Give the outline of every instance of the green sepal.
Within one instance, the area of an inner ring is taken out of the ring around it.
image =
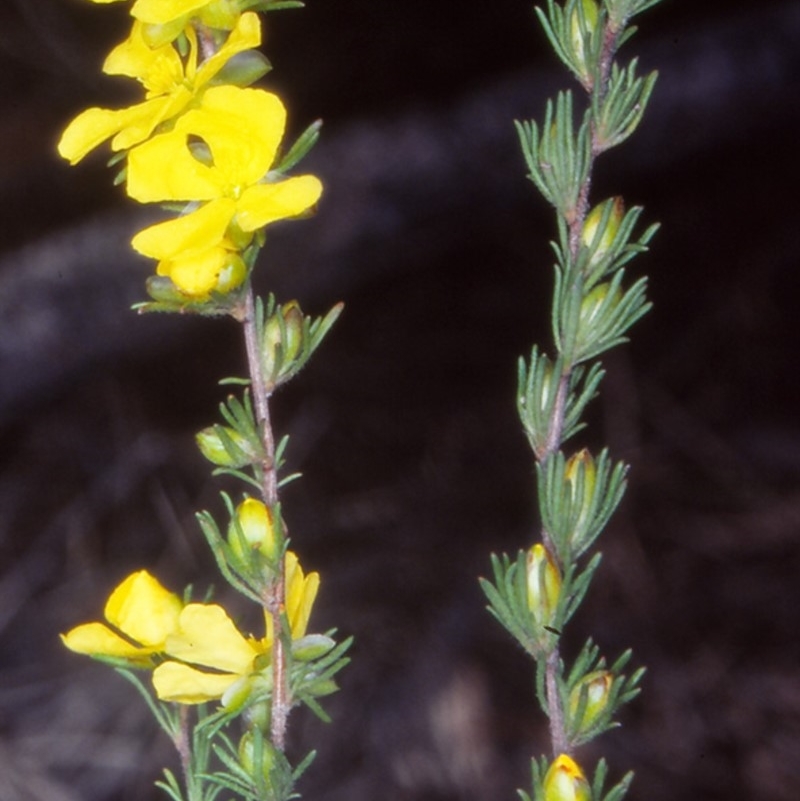
[[[226,294],[213,293],[206,299],[195,298],[184,293],[178,289],[169,277],[155,275],[147,278],[146,289],[152,300],[134,304],[132,308],[139,313],[162,312],[166,313],[193,314],[210,317],[229,316],[239,316],[243,295],[243,286]]]
[[[251,49],[234,54],[211,80],[209,85],[232,85],[244,88],[250,86],[272,70],[272,65],[265,55],[257,50]]]

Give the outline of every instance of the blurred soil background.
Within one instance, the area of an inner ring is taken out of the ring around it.
[[[275,401],[278,428],[292,437],[288,465],[305,476],[285,491],[285,512],[305,566],[323,573],[314,628],[337,627],[357,640],[327,727],[296,712],[292,749],[320,751],[301,788],[312,801],[500,801],[529,783],[528,758],[546,749],[546,729],[534,702],[529,662],[486,612],[476,579],[489,571],[489,552],[517,552],[536,536],[532,462],[514,408],[516,359],[547,334],[554,218],[525,176],[511,120],[542,116],[545,99],[572,83],[545,43],[527,0],[462,3],[309,0],[307,8],[269,17],[265,49],[276,68],[266,82],[287,97],[295,133],[318,116],[325,119],[323,139],[306,164],[328,187],[316,219],[275,229],[263,258],[261,284],[319,314],[341,298],[346,312],[314,361]],[[631,266],[650,275],[654,311],[633,331],[633,342],[606,358],[608,374],[577,447],[608,445],[632,466],[627,497],[601,542],[605,562],[565,644],[571,654],[590,633],[612,659],[629,645],[648,670],[643,695],[622,715],[623,726],[583,752],[586,763],[605,753],[615,774],[636,769],[631,801],[796,801],[800,796],[800,429],[798,418],[800,3],[786,0],[668,1],[639,18],[642,29],[622,53],[661,73],[649,113],[635,138],[601,159],[593,199],[620,194],[664,225],[649,254]],[[65,652],[57,634],[99,615],[109,590],[130,571],[147,566],[172,588],[215,582],[215,572],[192,513],[202,507],[220,512],[219,489],[193,445],[193,433],[216,419],[221,377],[243,371],[242,349],[233,322],[134,316],[150,266],[130,253],[128,237],[152,218],[111,187],[102,154],[71,170],[53,154],[62,125],[87,105],[122,106],[133,96],[128,82],[99,74],[103,55],[125,35],[126,9],[72,0],[3,0],[0,17],[0,801],[146,801],[161,797],[151,785],[173,754],[131,687],[105,667]]]

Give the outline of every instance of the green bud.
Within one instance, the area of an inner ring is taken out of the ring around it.
[[[541,543],[537,543],[530,550],[527,557],[527,595],[528,607],[539,626],[552,626],[560,595],[562,580],[559,568]]]
[[[593,208],[587,216],[583,226],[581,239],[583,247],[591,251],[587,268],[591,273],[602,262],[614,242],[624,215],[624,200],[620,197],[614,197],[604,201]]]
[[[247,731],[240,741],[238,750],[240,763],[250,776],[254,776],[256,771],[260,771],[263,777],[268,778],[274,767],[276,756],[275,748],[268,740],[260,736],[257,737],[252,731]]]
[[[305,332],[305,318],[297,301],[292,300],[279,308],[265,321],[262,352],[266,377],[276,386],[292,377],[299,368],[297,361],[302,354]]]
[[[591,789],[582,770],[572,758],[565,754],[561,754],[550,766],[543,780],[544,801],[591,801]]]
[[[609,295],[612,290],[610,282],[604,282],[596,286],[582,299],[578,317],[578,327],[576,339],[577,346],[580,350],[599,339],[604,329],[604,325],[597,326],[617,307],[623,296],[622,291],[618,288]]]
[[[310,662],[323,656],[331,650],[336,644],[334,640],[327,636],[319,634],[312,634],[293,641],[291,646],[293,659],[299,662]]]
[[[196,441],[199,448],[204,457],[214,464],[223,467],[231,467],[240,468],[251,464],[256,461],[257,456],[248,440],[235,429],[228,427],[215,425],[202,430],[196,434]]]
[[[613,681],[613,676],[609,671],[601,670],[588,673],[575,685],[570,693],[569,702],[569,709],[577,735],[588,734],[606,710]],[[575,719],[579,712],[582,697],[585,697],[585,705],[579,721]]]
[[[568,460],[565,467],[565,479],[569,483],[573,509],[580,509],[573,524],[573,533],[576,538],[582,537],[591,522],[592,513],[594,504],[594,496],[596,481],[596,469],[595,462],[590,452],[586,449],[582,449]]]
[[[571,45],[574,62],[581,80],[586,85],[591,85],[592,79],[589,63],[590,52],[587,52],[590,46],[591,41],[598,27],[598,7],[595,0],[580,0],[583,13],[583,20],[577,7],[573,10],[570,20]]]
[[[241,256],[237,253],[231,253],[228,257],[218,277],[214,292],[221,294],[227,294],[242,285],[246,278],[248,273],[247,267]]]
[[[272,510],[262,502],[253,498],[246,498],[236,509],[228,531],[228,542],[235,554],[240,558],[248,558],[242,547],[244,543],[251,551],[258,551],[271,562],[277,563],[283,539],[282,525],[279,517],[274,515]]]

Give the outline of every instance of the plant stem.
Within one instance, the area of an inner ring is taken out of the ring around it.
[[[245,300],[245,313],[243,323],[251,387],[264,453],[262,468],[262,499],[269,508],[274,508],[278,501],[277,467],[275,461],[275,439],[271,424],[269,405],[270,388],[266,384],[263,373],[254,295],[251,283],[248,283]],[[283,559],[280,559],[275,577],[263,592],[262,603],[271,619],[273,639],[271,657],[273,676],[273,689],[271,701],[271,743],[279,750],[284,751],[288,715],[291,707],[288,685],[286,639],[284,630],[285,586],[285,568]]]
[[[197,796],[195,784],[196,778],[192,763],[192,750],[189,721],[190,707],[183,705],[179,706],[180,728],[173,742],[178,752],[185,785],[189,801],[196,801]]]
[[[553,757],[571,753],[572,747],[566,732],[564,712],[559,686],[561,667],[560,645],[558,639],[546,658],[545,671],[545,686]],[[579,189],[576,205],[569,219],[569,245],[572,265],[577,263],[584,223],[589,209],[589,198],[594,164],[599,152],[596,130],[593,123],[590,128],[591,142],[591,153],[585,180]],[[560,378],[557,395],[549,425],[546,449],[538,458],[542,464],[561,448],[568,389],[574,364],[566,363]],[[600,59],[600,70],[599,79],[587,88],[591,101],[596,94],[598,102],[602,100],[607,90],[620,30],[608,22],[603,33],[603,47]],[[550,534],[543,527],[541,536],[543,543],[557,564],[559,560]],[[581,284],[584,277],[576,272],[574,281]]]

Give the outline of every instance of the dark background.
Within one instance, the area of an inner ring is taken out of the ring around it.
[[[528,782],[528,759],[548,746],[526,658],[485,612],[475,578],[488,572],[489,552],[527,547],[536,535],[531,459],[514,410],[515,362],[536,341],[547,342],[552,215],[525,177],[511,120],[542,115],[545,99],[572,83],[548,48],[527,0],[462,3],[309,0],[308,8],[269,17],[265,49],[276,68],[265,83],[286,96],[295,132],[317,117],[325,118],[324,138],[306,163],[327,185],[316,219],[277,228],[263,257],[261,284],[317,313],[344,299],[345,314],[311,366],[275,399],[278,429],[291,435],[289,466],[305,474],[284,496],[295,547],[324,578],[314,625],[356,635],[353,660],[328,707],[336,720],[325,727],[301,711],[293,717],[294,750],[320,749],[302,789],[308,799],[509,799]],[[593,199],[619,193],[664,225],[649,253],[630,268],[650,275],[654,311],[634,329],[632,343],[605,358],[608,374],[577,447],[606,445],[632,465],[628,495],[600,544],[606,558],[589,597],[565,641],[570,655],[590,633],[612,659],[629,645],[648,670],[643,695],[622,714],[622,727],[581,752],[586,765],[605,754],[615,775],[636,770],[631,800],[792,801],[800,797],[800,492],[800,427],[797,422],[798,162],[800,3],[783,1],[665,2],[639,19],[641,30],[621,54],[661,73],[651,107],[637,136],[599,162]],[[131,688],[109,670],[64,651],[57,633],[98,616],[108,592],[127,572],[147,566],[170,587],[207,586],[216,576],[192,514],[198,508],[220,509],[218,490],[193,446],[192,433],[215,420],[220,377],[244,370],[238,332],[233,322],[134,316],[150,265],[132,255],[127,240],[151,218],[111,186],[102,155],[70,170],[53,153],[65,121],[87,105],[123,105],[132,95],[128,83],[98,73],[105,52],[125,35],[126,9],[70,0],[5,0],[0,10],[0,664],[0,801],[127,801],[159,797],[150,786],[172,751]]]

